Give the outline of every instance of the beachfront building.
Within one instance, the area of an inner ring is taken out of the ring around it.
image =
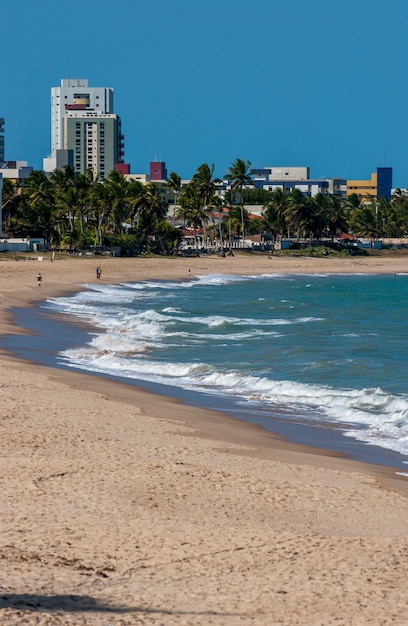
[[[28,165],[28,161],[3,161],[0,168],[0,173],[3,177],[3,179],[9,179],[15,184],[19,187],[23,185],[26,179],[30,176],[33,171],[33,167]]]
[[[390,200],[392,193],[392,168],[388,167],[378,167],[375,173],[372,173],[370,180],[347,180],[347,197],[356,194],[364,201],[370,201],[377,198],[383,197]]]
[[[347,188],[346,180],[341,178],[326,178],[312,179],[310,176],[310,168],[306,166],[290,167],[283,167],[266,167],[258,169],[252,169],[251,174],[255,188],[270,191],[281,189],[290,192],[296,189],[300,190],[305,196],[313,197],[320,193],[327,194],[332,194],[343,198],[346,194]]]
[[[44,159],[43,166],[45,172],[51,172],[55,169],[60,169],[65,165],[72,165],[76,172],[81,173],[91,170],[95,177],[103,178],[117,166],[124,164],[124,137],[122,133],[120,117],[114,113],[113,88],[103,87],[90,87],[87,79],[61,79],[61,87],[52,87],[51,92],[51,155]]]
[[[5,158],[5,145],[4,126],[5,122],[4,118],[0,118],[0,168]]]
[[[337,178],[331,178],[327,179],[328,181],[328,193],[335,196],[339,197],[341,199],[346,198],[347,194],[347,180],[343,178],[335,177]]]

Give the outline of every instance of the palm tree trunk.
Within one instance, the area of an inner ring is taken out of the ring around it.
[[[244,220],[244,211],[243,204],[241,201],[241,221],[242,239],[242,247],[244,248],[245,233]]]

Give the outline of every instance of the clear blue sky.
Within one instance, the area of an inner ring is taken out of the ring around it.
[[[214,163],[218,177],[238,157],[252,162],[253,167],[309,165],[312,177],[368,178],[378,165],[394,167],[394,186],[408,187],[408,0],[377,1],[369,0],[276,0],[127,0],[88,2],[81,0],[22,0],[5,2],[1,7],[0,42],[2,53],[0,95],[0,116],[6,119],[6,158],[27,160],[36,168],[42,168],[42,158],[50,153],[50,89],[66,77],[88,78],[90,85],[115,88],[115,112],[121,116],[125,142],[125,160],[131,164],[131,172],[147,172],[150,160],[165,160],[168,168],[188,179],[202,162]]]

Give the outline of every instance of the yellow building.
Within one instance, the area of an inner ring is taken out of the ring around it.
[[[347,180],[347,196],[354,194],[356,194],[362,198],[372,199],[377,197],[377,181],[378,177],[376,172],[371,174],[371,179],[367,180]]]
[[[362,200],[371,200],[379,197],[383,197],[390,199],[391,195],[392,181],[392,168],[384,167],[378,167],[376,172],[371,174],[371,178],[368,180],[347,180],[347,191],[346,195],[349,196],[356,193]]]

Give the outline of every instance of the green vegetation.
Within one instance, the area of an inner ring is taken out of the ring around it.
[[[280,189],[272,191],[248,189],[252,182],[249,162],[237,158],[226,173],[231,188],[222,199],[218,191],[221,181],[214,177],[214,166],[204,163],[198,167],[190,183],[183,186],[179,175],[173,171],[164,185],[128,180],[119,172],[113,170],[104,181],[94,179],[91,172],[77,174],[70,166],[54,171],[48,178],[42,171],[34,171],[22,188],[16,188],[9,179],[4,179],[3,196],[3,230],[10,237],[41,237],[55,250],[64,248],[71,251],[77,249],[96,250],[103,246],[118,247],[124,255],[154,254],[171,255],[177,253],[182,239],[181,228],[191,228],[195,242],[212,242],[219,246],[248,235],[261,234],[271,241],[279,237],[310,241],[333,240],[343,233],[369,238],[406,237],[408,232],[408,194],[397,189],[390,201],[382,198],[362,203],[358,196],[351,196],[344,200],[332,195],[319,194],[313,198],[305,197],[297,188],[290,192]],[[317,246],[300,250],[301,254],[343,254],[347,251]],[[262,216],[250,219],[245,203],[258,204],[262,207]],[[169,194],[173,199],[175,211],[171,220],[167,218]]]

